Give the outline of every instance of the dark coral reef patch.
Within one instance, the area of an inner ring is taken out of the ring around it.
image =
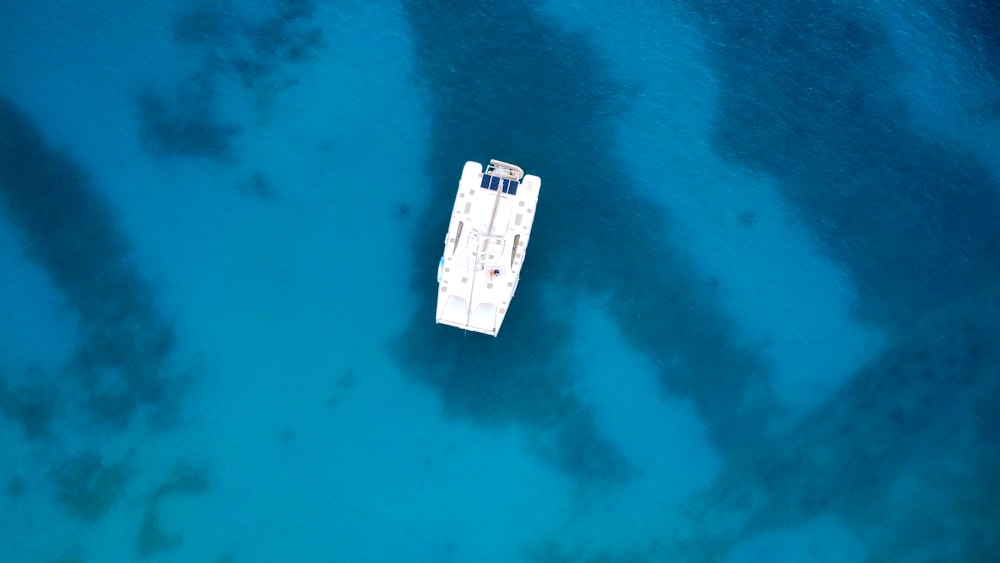
[[[624,480],[631,470],[574,392],[577,371],[570,349],[573,319],[566,305],[582,294],[605,296],[616,305],[609,311],[632,345],[650,357],[669,391],[693,396],[714,440],[724,444],[751,443],[764,413],[773,408],[764,367],[754,354],[735,344],[728,323],[685,255],[671,240],[670,218],[662,206],[634,190],[623,160],[613,147],[617,144],[615,120],[628,106],[635,89],[613,81],[604,71],[607,64],[586,35],[569,31],[525,3],[491,3],[460,11],[431,2],[404,2],[404,12],[414,33],[417,75],[432,96],[433,133],[427,167],[444,185],[433,191],[421,224],[446,225],[454,193],[450,188],[464,160],[502,157],[540,175],[545,180],[524,281],[499,339],[487,339],[433,326],[434,276],[419,272],[412,285],[425,300],[393,349],[401,367],[439,392],[449,412],[488,423],[521,423],[540,432],[547,458],[569,473],[591,482]],[[436,264],[441,251],[440,235],[430,232],[413,240],[413,253],[419,264]],[[519,24],[500,34],[482,33],[493,25],[492,12],[519,13]]]
[[[55,493],[56,499],[71,516],[87,522],[94,522],[105,516],[122,495],[134,471],[124,460],[109,464],[95,451],[87,451],[77,456],[69,458],[54,469],[53,474],[56,485]]]
[[[141,277],[130,257],[130,243],[118,225],[112,209],[93,186],[89,175],[65,153],[48,146],[26,115],[11,103],[0,99],[0,144],[10,149],[0,152],[0,192],[3,204],[2,210],[23,236],[23,247],[27,257],[43,269],[77,316],[80,336],[64,377],[75,386],[73,393],[50,394],[83,407],[88,419],[121,427],[127,425],[143,406],[155,411],[177,406],[176,399],[187,385],[187,377],[170,366],[174,339],[173,326],[156,307],[153,287]],[[67,414],[72,410],[47,403],[28,387],[12,397],[7,386],[4,412],[19,417],[29,433],[42,433],[52,421],[44,419],[57,411]]]

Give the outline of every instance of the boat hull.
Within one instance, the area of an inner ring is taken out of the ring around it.
[[[438,271],[437,323],[496,336],[506,316],[517,286],[530,238],[541,181],[539,177],[524,174],[519,167],[494,160],[485,170],[480,163],[470,161],[465,164],[456,195]]]

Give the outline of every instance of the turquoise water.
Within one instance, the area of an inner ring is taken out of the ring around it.
[[[584,0],[465,5],[439,2],[78,3],[13,0],[0,13],[0,561],[369,561],[484,562],[723,561],[992,561],[1000,559],[1000,387],[1000,31],[1000,13],[988,2],[634,2],[622,7]],[[455,188],[465,160],[514,162],[544,181],[520,288],[498,338],[435,325],[436,270]]]

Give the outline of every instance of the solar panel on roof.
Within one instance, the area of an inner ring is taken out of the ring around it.
[[[482,175],[480,187],[492,190],[502,189],[502,192],[507,194],[516,195],[519,182],[516,180],[504,178],[487,174]]]

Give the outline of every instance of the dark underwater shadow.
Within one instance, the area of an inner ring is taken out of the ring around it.
[[[890,331],[889,346],[797,425],[763,442],[748,456],[726,466],[718,486],[708,493],[706,525],[735,511],[746,515],[739,539],[832,513],[852,524],[879,560],[930,556],[966,560],[993,560],[998,558],[996,474],[1000,465],[996,450],[997,375],[1000,364],[997,287],[1000,270],[1000,188],[974,156],[910,130],[906,108],[892,82],[902,68],[877,20],[860,8],[830,1],[735,3],[693,0],[685,4],[700,17],[712,66],[720,79],[720,102],[713,133],[713,147],[729,160],[773,177],[783,196],[795,206],[799,219],[817,234],[826,252],[846,270],[859,294],[856,314]],[[716,530],[706,530],[705,552],[721,558],[736,539]],[[925,487],[906,490],[909,481]]]
[[[782,195],[795,206],[802,221],[815,232],[829,255],[848,270],[860,295],[857,312],[864,319],[888,326],[906,326],[923,312],[983,290],[1000,272],[1000,232],[994,227],[1000,219],[1000,189],[974,155],[927,138],[910,129],[907,109],[893,85],[902,68],[885,31],[862,10],[816,0],[787,6],[764,1],[738,8],[727,2],[690,2],[692,9],[703,16],[710,60],[721,82],[719,106],[712,143],[723,157],[775,178]]]
[[[88,174],[66,154],[49,146],[29,118],[11,102],[0,98],[0,199],[4,216],[19,230],[25,256],[45,272],[77,321],[78,340],[67,364],[55,374],[32,368],[25,374],[0,374],[0,412],[20,426],[48,467],[42,470],[53,487],[54,498],[70,517],[88,524],[102,519],[121,501],[136,472],[129,452],[118,458],[102,451],[104,444],[133,429],[141,428],[140,435],[172,427],[191,381],[191,374],[177,367],[173,325],[156,307],[154,289],[139,273],[130,256],[130,244],[110,206],[100,196]]]
[[[976,59],[981,68],[992,75],[994,80],[1000,82],[1000,4],[991,0],[951,0],[943,3],[951,10],[949,16],[954,22],[955,39],[964,43],[970,51],[977,55]]]
[[[173,408],[186,379],[168,367],[174,344],[173,327],[156,308],[153,289],[137,272],[129,256],[130,246],[112,211],[91,184],[90,176],[65,154],[48,146],[28,118],[12,103],[0,99],[0,144],[5,148],[0,159],[0,192],[3,196],[3,213],[20,231],[26,256],[44,270],[77,316],[81,336],[70,365],[57,377],[73,382],[72,393],[61,384],[56,387],[63,400],[78,403],[91,421],[125,427],[142,407]]]
[[[173,42],[199,61],[197,68],[178,83],[171,93],[149,88],[142,89],[136,97],[140,125],[138,135],[142,147],[153,156],[160,158],[199,158],[232,165],[239,161],[236,141],[251,125],[226,119],[216,92],[225,80],[235,80],[252,100],[263,120],[277,95],[299,83],[291,70],[294,66],[315,60],[317,52],[325,46],[323,30],[313,22],[318,4],[307,0],[274,0],[264,3],[250,14],[238,14],[229,3],[207,0],[198,2],[175,19],[173,29]]]
[[[610,313],[630,342],[653,361],[667,390],[693,398],[714,445],[723,449],[751,444],[774,406],[763,365],[753,354],[734,345],[728,324],[712,301],[711,283],[694,277],[687,258],[670,241],[669,218],[663,208],[633,190],[617,151],[613,118],[627,108],[629,87],[614,82],[601,70],[606,65],[585,35],[562,30],[524,3],[489,3],[465,10],[417,1],[403,3],[415,39],[417,77],[431,95],[433,133],[426,170],[436,180],[422,223],[433,227],[413,240],[416,272],[412,284],[422,301],[414,318],[392,348],[403,370],[433,388],[443,398],[448,412],[489,424],[524,424],[543,435],[554,432],[556,465],[587,483],[613,482],[627,477],[630,468],[597,428],[587,407],[574,394],[570,312],[575,296],[585,292],[606,296],[614,306]],[[435,279],[433,274],[463,161],[502,158],[542,177],[543,187],[521,286],[499,339],[492,339],[434,326]],[[498,27],[494,13],[517,13],[517,26]]]

